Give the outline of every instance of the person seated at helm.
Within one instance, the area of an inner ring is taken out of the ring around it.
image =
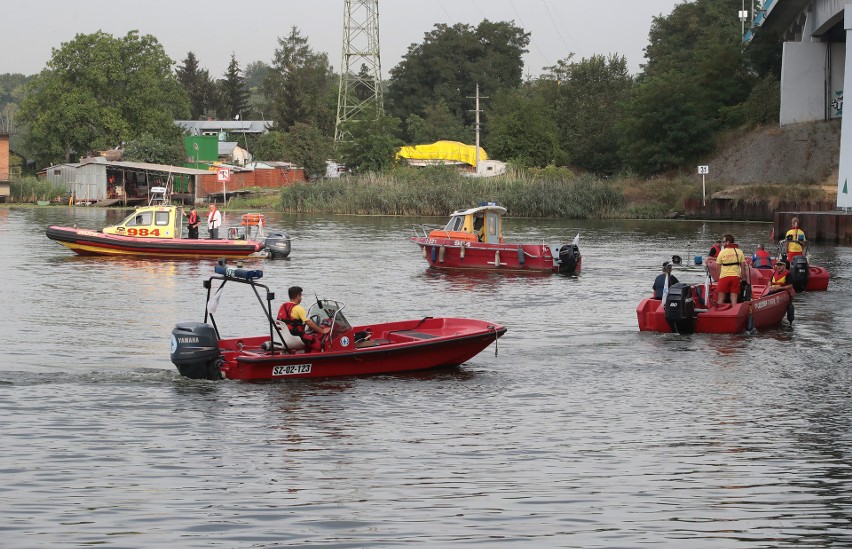
[[[712,257],[716,258],[722,249],[722,239],[717,239],[711,248],[708,253],[708,257]]]
[[[321,350],[322,336],[329,333],[331,329],[330,327],[322,327],[318,325],[312,320],[307,317],[307,312],[301,304],[303,291],[301,287],[293,286],[288,289],[288,293],[289,301],[282,304],[278,312],[277,318],[285,323],[290,333],[295,336],[298,336],[306,346],[306,350],[316,351]],[[306,328],[310,328],[314,333],[306,333]]]
[[[784,261],[779,260],[775,264],[767,293],[774,293],[783,290],[791,285],[788,280],[789,272]]]
[[[755,268],[762,269],[771,269],[772,265],[771,256],[769,252],[765,250],[764,246],[761,242],[758,246],[752,257],[752,264]]]
[[[671,274],[672,270],[672,263],[669,261],[664,261],[662,268],[662,272],[655,279],[652,286],[653,293],[653,299],[662,299],[664,290],[666,286],[666,278],[668,278],[668,286],[678,283],[678,279],[673,275]]]
[[[483,241],[484,235],[485,234],[484,227],[484,217],[481,211],[475,214],[473,226],[473,232],[474,234],[480,242]]]

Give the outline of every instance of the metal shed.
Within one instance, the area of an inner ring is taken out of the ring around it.
[[[101,157],[80,163],[62,164],[46,168],[46,178],[53,183],[62,184],[73,196],[75,201],[88,203],[105,202],[137,201],[149,198],[150,187],[165,185],[171,176],[173,180],[173,190],[183,201],[195,204],[200,176],[211,175],[210,171],[183,167],[139,162],[107,161]],[[182,186],[177,179],[181,176],[185,179]]]

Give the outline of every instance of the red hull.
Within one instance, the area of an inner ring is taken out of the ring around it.
[[[262,246],[260,242],[249,240],[218,240],[200,239],[144,238],[105,234],[97,231],[69,227],[51,226],[46,229],[47,237],[67,247],[80,255],[144,256],[149,257],[244,257],[261,250]]]
[[[496,244],[439,238],[414,237],[410,240],[420,247],[425,258],[431,267],[446,269],[481,269],[504,271],[559,272],[559,267],[554,260],[553,252],[547,244],[518,244],[508,243]],[[581,259],[573,272],[579,274],[581,267]]]
[[[425,320],[414,320],[355,327],[333,340],[331,348],[321,352],[271,353],[260,349],[261,344],[269,340],[268,336],[220,340],[219,346],[225,362],[219,368],[225,378],[239,380],[279,380],[287,378],[308,378],[376,374],[421,370],[464,363],[479,353],[505,333],[506,327],[478,320],[451,318],[433,318]],[[372,334],[371,340],[357,345],[353,343],[355,333],[370,330]]]
[[[827,291],[830,277],[829,272],[824,268],[816,266],[809,266],[809,272],[808,281],[805,287],[805,291]],[[751,275],[752,281],[756,284],[769,284],[771,281],[773,269],[763,269],[751,268]]]
[[[759,330],[770,328],[781,324],[793,296],[792,289],[782,291],[767,295],[762,295],[766,290],[766,286],[753,286],[754,296],[751,301],[740,303],[734,306],[726,305],[719,307],[712,305],[704,312],[697,313],[694,331],[700,333],[735,334],[745,332],[748,328],[750,315],[752,316],[753,328]],[[636,310],[640,331],[653,331],[671,334],[672,330],[666,319],[662,301],[648,298],[642,300]],[[715,303],[717,296],[715,285],[711,283],[710,302]],[[697,285],[692,288],[694,302],[700,303],[697,287],[701,285]]]
[[[809,265],[809,272],[808,281],[805,287],[805,291],[827,291],[829,283],[830,274],[825,268]],[[760,269],[752,267],[750,270],[750,276],[753,284],[768,285],[771,281],[773,269]],[[707,258],[707,264],[712,280],[717,281],[718,279],[719,267],[714,258]],[[746,262],[751,266],[751,259],[747,257]],[[773,268],[777,260],[772,259]]]

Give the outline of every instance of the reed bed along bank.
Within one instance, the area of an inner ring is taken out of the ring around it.
[[[401,169],[385,174],[369,174],[296,184],[281,190],[280,208],[288,213],[370,215],[445,216],[455,210],[474,206],[484,201],[491,201],[505,206],[514,217],[571,218],[576,219],[621,217],[625,201],[624,193],[608,182],[587,175],[570,178],[549,176],[545,173],[514,173],[490,178],[465,177],[453,169],[441,168]]]
[[[10,183],[10,194],[8,198],[8,202],[13,203],[33,203],[37,201],[63,201],[68,195],[68,191],[63,184],[55,183],[34,177],[26,177],[22,179],[13,179]]]

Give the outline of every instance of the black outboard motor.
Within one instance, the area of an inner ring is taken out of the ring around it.
[[[695,305],[691,293],[691,289],[690,285],[683,283],[678,283],[669,287],[668,293],[666,297],[664,314],[667,322],[674,333],[685,334],[689,334],[693,333],[695,325]]]
[[[181,375],[193,379],[221,380],[222,376],[219,367],[221,359],[216,333],[212,325],[204,323],[194,322],[178,323],[172,331],[171,350],[170,357]]]
[[[580,265],[581,255],[579,248],[576,244],[566,244],[561,246],[558,253],[559,267],[559,273],[565,275],[572,275],[577,271]]]
[[[804,291],[809,278],[809,267],[807,259],[805,256],[796,256],[792,259],[789,272],[790,282],[797,293]]]
[[[264,242],[264,248],[268,251],[270,259],[281,259],[286,258],[289,256],[291,249],[291,240],[288,233],[279,231],[270,233],[266,238]]]

